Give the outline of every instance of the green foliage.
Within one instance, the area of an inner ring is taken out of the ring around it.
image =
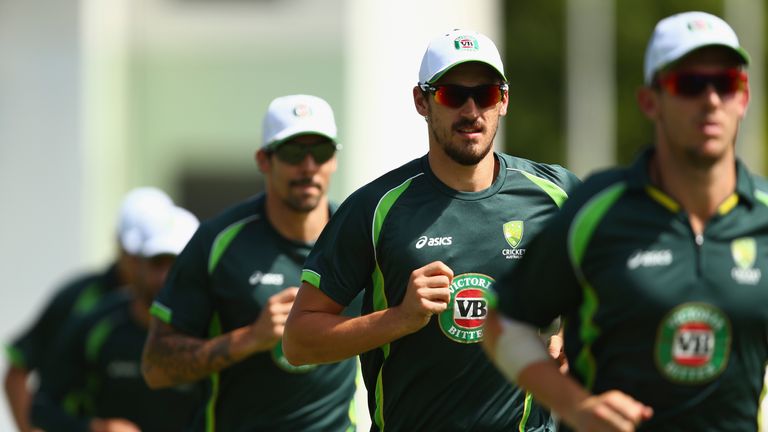
[[[564,110],[563,94],[565,90],[563,75],[565,58],[564,23],[564,0],[549,1],[527,1],[503,2],[504,8],[506,38],[504,45],[505,70],[510,84],[510,99],[509,108],[505,121],[505,150],[511,154],[544,162],[565,163]]]
[[[565,16],[566,0],[503,2],[506,38],[504,42],[504,58],[510,85],[510,106],[505,122],[505,148],[508,153],[540,161],[566,164],[566,130],[565,95],[566,29]],[[701,10],[722,16],[723,10],[722,0],[616,0],[616,72],[617,82],[616,139],[618,164],[630,163],[639,150],[652,142],[652,126],[636,106],[636,91],[642,84],[642,70],[645,47],[656,23],[663,17],[689,10]],[[768,125],[768,117],[764,123]]]

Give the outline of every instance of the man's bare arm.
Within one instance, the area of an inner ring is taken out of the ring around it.
[[[451,269],[441,262],[434,262],[412,272],[404,299],[399,305],[358,317],[353,318],[341,316],[342,306],[337,303],[316,287],[305,282],[300,289],[287,323],[283,343],[284,352],[289,362],[296,365],[333,362],[342,360],[378,347],[411,333],[415,332],[427,325],[432,315],[444,311],[450,298],[449,287],[453,274]]]
[[[29,371],[25,368],[9,365],[5,375],[4,386],[5,391],[10,408],[19,431],[23,432],[36,431],[30,424],[29,416],[32,396],[27,385],[27,380],[29,376]]]
[[[142,372],[147,383],[152,388],[162,388],[197,381],[243,360],[254,353],[272,349],[281,338],[287,317],[298,289],[292,286],[272,296],[258,318],[253,324],[236,329],[211,339],[202,339],[185,334],[155,317],[151,320],[148,338],[145,344],[142,361]]]

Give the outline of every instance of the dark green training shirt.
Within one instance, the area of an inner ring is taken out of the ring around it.
[[[226,211],[214,219],[204,222],[174,264],[166,284],[152,308],[152,314],[191,336],[205,338],[228,332],[255,322],[269,297],[288,287],[300,285],[301,267],[312,245],[285,240],[266,219],[264,195],[260,195]],[[234,431],[345,431],[354,429],[351,410],[355,388],[356,360],[317,366],[293,367],[285,360],[279,343],[272,352],[258,353],[209,378],[207,403],[201,408],[204,419],[194,430],[229,432]]]
[[[594,175],[579,188],[539,238],[534,241],[520,266],[499,280],[499,310],[514,318],[540,326],[562,313],[565,319],[566,350],[572,375],[595,393],[618,389],[655,408],[654,418],[641,429],[658,431],[755,431],[768,348],[768,182],[749,173],[741,163],[737,163],[738,180],[735,193],[722,203],[699,237],[692,232],[687,215],[674,200],[652,185],[646,172],[652,150],[648,150],[632,167]]]
[[[92,310],[102,295],[115,289],[120,285],[116,264],[112,264],[106,271],[99,273],[87,273],[58,289],[41,314],[29,328],[6,347],[9,363],[17,367],[33,370],[38,370],[44,366],[50,348],[54,343],[64,322],[72,316],[76,318],[85,314]]]
[[[488,360],[479,344],[487,309],[483,294],[498,275],[515,265],[526,252],[529,239],[558,208],[578,179],[560,166],[541,164],[497,153],[500,170],[497,178],[488,189],[480,192],[458,192],[441,183],[431,171],[426,155],[388,173],[357,191],[344,202],[322,234],[307,261],[302,279],[317,287],[339,304],[346,305],[364,289],[363,314],[385,309],[401,303],[412,271],[436,260],[442,261],[453,270],[452,299],[447,311],[435,317],[421,330],[361,355],[363,375],[367,387],[374,430],[401,431],[470,431],[546,430],[550,415],[531,405],[524,392],[507,383]]]
[[[49,432],[86,432],[90,430],[88,424],[92,418],[124,418],[138,425],[143,432],[181,432],[190,421],[203,396],[199,385],[185,385],[169,389],[153,390],[148,388],[141,374],[140,363],[147,330],[135,320],[132,310],[132,300],[127,293],[117,292],[104,296],[98,307],[91,312],[69,323],[61,332],[61,337],[49,352],[52,358],[42,376],[41,387],[35,396],[32,409],[33,424]]]

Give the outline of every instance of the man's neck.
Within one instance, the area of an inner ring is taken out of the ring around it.
[[[490,187],[498,175],[499,167],[499,163],[496,159],[492,150],[477,164],[469,166],[463,165],[456,162],[443,152],[439,150],[430,150],[428,157],[430,168],[436,177],[447,186],[455,190],[465,192],[476,192],[484,190]]]
[[[266,205],[266,212],[267,218],[270,223],[277,231],[283,237],[291,240],[308,243],[316,241],[329,219],[329,208],[327,196],[322,198],[319,204],[312,210],[308,212],[299,212],[290,208],[280,201],[279,198],[267,194]]]
[[[733,157],[725,157],[709,167],[697,167],[690,164],[681,163],[673,158],[662,155],[657,150],[650,162],[650,173],[652,181],[663,191],[675,199],[688,214],[693,231],[697,234],[701,234],[708,220],[715,215],[719,207],[726,199],[732,195],[736,187],[736,176],[735,161]]]

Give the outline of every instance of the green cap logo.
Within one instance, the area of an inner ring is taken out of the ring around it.
[[[524,222],[519,220],[514,221],[509,221],[503,225],[503,230],[504,236],[507,242],[512,248],[516,248],[520,243],[522,239],[523,235],[524,227]]]
[[[457,50],[465,50],[478,51],[479,47],[477,39],[471,36],[463,35],[454,39],[454,48]]]
[[[730,323],[726,315],[714,306],[703,303],[687,303],[675,307],[661,322],[658,333],[655,350],[657,367],[661,374],[671,381],[680,383],[693,384],[706,383],[722,373],[727,364],[732,340]]]

